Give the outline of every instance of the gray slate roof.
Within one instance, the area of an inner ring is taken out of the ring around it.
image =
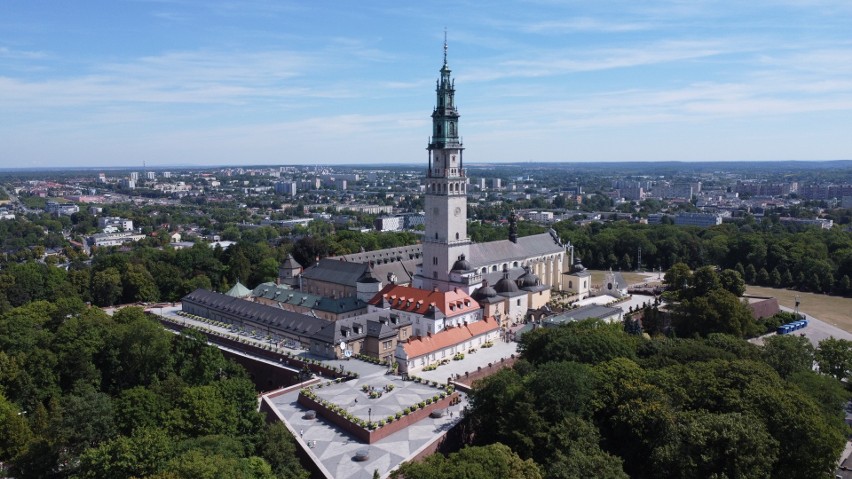
[[[468,259],[474,268],[501,262],[505,262],[525,259],[531,256],[561,253],[565,251],[565,247],[556,242],[553,236],[549,233],[540,234],[517,238],[517,244],[507,240],[501,240],[484,243],[474,243],[470,245],[470,255]]]
[[[296,291],[286,286],[269,282],[258,285],[252,293],[253,297],[261,297],[281,303],[302,306],[320,311],[324,311],[338,314],[366,308],[367,304],[360,300],[354,297],[349,297],[336,299],[326,298],[323,296]]]
[[[317,263],[305,269],[302,273],[303,278],[319,281],[349,286],[354,286],[361,275],[366,271],[367,265],[363,263],[355,263],[334,259],[324,258]]]
[[[198,303],[212,309],[215,309],[239,318],[266,324],[270,326],[283,329],[299,335],[312,335],[329,323],[328,321],[318,318],[284,310],[279,308],[232,297],[219,293],[212,292],[204,289],[197,289],[183,298],[183,301]]]

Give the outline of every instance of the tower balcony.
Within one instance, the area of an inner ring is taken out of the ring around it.
[[[428,177],[433,178],[452,178],[450,179],[465,178],[466,176],[466,169],[460,169],[456,168],[449,171],[443,168],[434,168],[428,172]]]
[[[458,137],[430,137],[427,149],[439,149],[452,148],[463,149],[463,142],[460,141]]]

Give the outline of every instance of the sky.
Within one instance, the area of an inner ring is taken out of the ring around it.
[[[425,164],[436,80],[442,65],[445,28],[467,162],[775,161],[852,159],[852,3],[848,0],[734,0],[516,1],[186,0],[3,0],[0,4],[0,167],[85,167],[292,164]]]

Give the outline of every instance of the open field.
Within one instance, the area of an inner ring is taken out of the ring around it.
[[[800,311],[836,326],[848,332],[852,332],[852,298],[847,298],[818,294],[798,292],[792,290],[752,286],[748,286],[746,291],[748,295],[763,296],[773,296],[777,298],[780,305],[793,309],[795,305],[795,295],[800,297]]]

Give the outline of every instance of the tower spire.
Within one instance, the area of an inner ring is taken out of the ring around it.
[[[445,26],[444,33],[444,42],[443,46],[444,54],[444,66],[448,65],[447,64],[447,53],[448,49],[447,36],[447,30]]]

